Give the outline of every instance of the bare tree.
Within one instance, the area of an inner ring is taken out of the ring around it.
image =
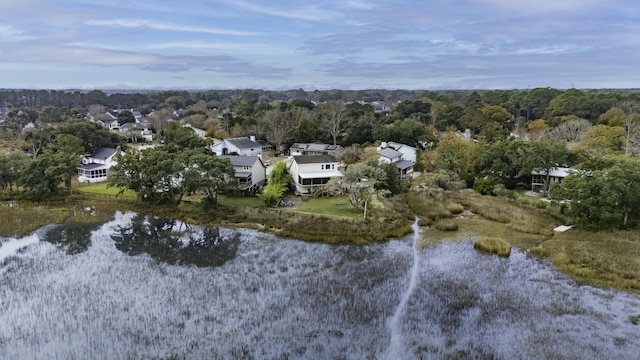
[[[329,101],[319,106],[321,115],[320,128],[332,137],[333,143],[335,146],[337,143],[337,138],[351,126],[353,119],[345,115],[345,107],[344,103],[336,101]]]
[[[625,112],[624,126],[626,143],[625,141],[625,154],[628,156],[636,155],[640,154],[640,103],[635,101],[624,101],[617,106]]]
[[[173,113],[173,109],[169,108],[164,108],[159,110],[154,111],[147,116],[151,124],[156,131],[157,135],[163,133],[167,126],[169,120],[170,120]]]
[[[584,119],[577,119],[573,120],[569,120],[560,124],[549,132],[548,137],[555,140],[562,140],[568,142],[576,142],[580,141],[580,137],[583,132],[589,129],[592,125],[588,120]]]
[[[275,145],[277,150],[281,150],[282,145],[288,140],[290,139],[296,126],[294,123],[294,119],[289,111],[282,111],[275,109],[267,111],[263,114],[258,123],[263,130],[267,140],[274,145]]]

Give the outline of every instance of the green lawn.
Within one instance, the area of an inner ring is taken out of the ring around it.
[[[297,211],[319,214],[339,216],[354,218],[358,218],[364,216],[360,211],[356,212],[346,196],[339,196],[341,197],[318,198],[302,201],[297,208]]]
[[[75,190],[83,194],[92,195],[90,194],[99,195],[106,195],[122,197],[127,198],[136,198],[136,193],[131,190],[127,190],[123,193],[119,195],[120,189],[116,187],[107,187],[108,182],[97,183],[88,185],[84,185],[76,188]]]

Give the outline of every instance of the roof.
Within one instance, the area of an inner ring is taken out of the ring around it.
[[[109,158],[114,155],[117,151],[117,149],[111,148],[100,148],[97,150],[92,154],[89,156],[92,158],[98,159],[105,160]]]
[[[333,155],[329,155],[326,154],[322,155],[305,155],[293,156],[295,162],[299,164],[325,163],[337,162],[337,160]]]
[[[384,148],[380,150],[379,149],[378,154],[381,156],[391,159],[403,156],[404,155],[400,152],[390,148]]]
[[[563,167],[554,167],[556,168],[552,168],[549,174],[552,177],[558,177],[563,178],[567,176],[569,171],[569,168]],[[531,174],[534,175],[547,175],[546,171],[532,171]]]
[[[405,144],[399,143],[393,141],[389,141],[388,143],[387,141],[387,147],[390,147],[394,149],[399,150],[403,148],[408,149],[410,149],[414,151],[416,150],[415,147],[410,146]]]
[[[333,171],[327,171],[305,172],[300,172],[298,175],[299,177],[304,179],[317,178],[329,178],[339,176],[343,176],[343,174],[339,171],[335,170]]]
[[[245,137],[240,137],[238,138],[233,138],[225,139],[225,141],[233,145],[239,149],[255,148],[270,147],[271,145],[267,142],[261,140],[257,141],[254,141],[249,138]]]
[[[338,145],[333,145],[321,143],[294,143],[291,147],[291,149],[303,150],[312,151],[334,151],[341,147]]]
[[[100,168],[107,168],[107,165],[105,164],[91,163],[93,164],[87,164],[78,166],[78,169],[87,170],[94,170]]]
[[[407,160],[401,160],[394,163],[397,167],[398,169],[403,170],[407,169],[413,166],[415,164],[411,161]]]
[[[242,156],[226,155],[222,155],[218,157],[224,159],[229,159],[232,165],[235,166],[252,166],[259,160],[259,156]]]

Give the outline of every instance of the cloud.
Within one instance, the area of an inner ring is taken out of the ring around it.
[[[228,29],[223,29],[211,27],[202,27],[165,23],[151,20],[139,19],[112,19],[108,20],[89,20],[85,21],[85,25],[94,26],[116,27],[135,28],[144,28],[156,30],[167,31],[190,32],[195,33],[212,34],[241,36],[252,36],[261,35],[261,33],[252,31],[240,31]]]

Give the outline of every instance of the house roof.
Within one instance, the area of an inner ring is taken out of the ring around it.
[[[104,148],[100,148],[90,155],[91,158],[105,160],[109,158],[114,155],[117,151],[117,149],[111,148],[106,148],[102,147]]]
[[[557,168],[552,168],[549,174],[552,177],[556,177],[563,178],[567,176],[569,171],[569,168],[563,167],[555,167]],[[531,174],[534,175],[547,175],[546,171],[532,171]]]
[[[107,168],[107,165],[105,164],[91,163],[93,164],[87,164],[78,166],[78,169],[87,170],[94,170],[100,168]]]
[[[399,157],[403,155],[402,153],[393,149],[389,148],[384,148],[380,150],[379,149],[378,154],[381,156],[391,159]]]
[[[328,178],[340,176],[344,176],[341,172],[337,170],[332,170],[334,171],[327,171],[305,172],[300,172],[298,175],[299,177],[304,179],[319,178]]]
[[[407,160],[401,160],[396,162],[395,163],[396,167],[401,170],[404,170],[412,167],[415,164],[411,161]]]
[[[299,164],[325,163],[336,162],[337,162],[337,159],[332,155],[325,154],[323,155],[305,155],[293,156],[295,162]]]
[[[399,150],[403,148],[406,149],[410,149],[414,151],[416,150],[415,147],[410,146],[405,144],[399,143],[393,141],[389,141],[388,143],[387,141],[387,146],[399,151]]]
[[[240,137],[238,138],[233,138],[225,139],[225,141],[233,145],[239,149],[258,148],[267,147],[272,146],[267,142],[260,140],[254,141],[249,138],[245,137]]]
[[[235,166],[252,166],[259,160],[259,156],[242,156],[226,155],[222,155],[218,157],[224,159],[229,159],[232,165]]]
[[[333,145],[321,143],[294,143],[291,147],[291,149],[313,151],[334,151],[341,147],[338,145]]]

